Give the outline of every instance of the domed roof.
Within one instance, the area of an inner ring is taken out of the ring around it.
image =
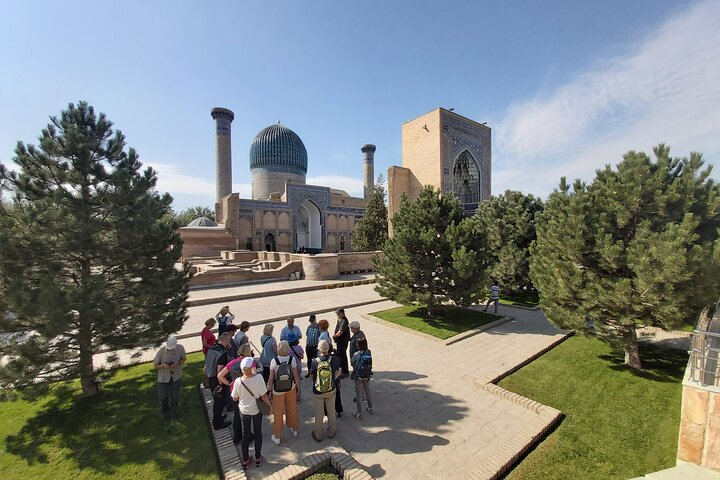
[[[292,173],[303,175],[307,174],[307,151],[300,137],[293,131],[279,123],[270,126],[260,131],[253,140],[250,150],[250,169],[265,168],[275,171]]]
[[[189,227],[216,227],[217,223],[210,219],[206,217],[198,217],[192,221],[186,226]]]

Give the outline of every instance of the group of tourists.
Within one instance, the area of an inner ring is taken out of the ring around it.
[[[336,417],[341,417],[344,411],[341,393],[341,380],[348,378],[354,383],[356,418],[362,419],[364,404],[368,413],[373,413],[369,382],[372,375],[372,355],[365,336],[358,322],[349,322],[342,308],[336,310],[337,322],[331,334],[329,321],[325,319],[317,320],[315,315],[310,315],[304,335],[292,316],[287,318],[278,338],[274,337],[274,324],[265,324],[257,346],[248,337],[249,321],[234,325],[235,317],[228,306],[224,306],[215,317],[207,320],[201,334],[202,351],[205,355],[204,382],[213,394],[212,427],[217,430],[232,427],[233,441],[241,446],[244,468],[248,468],[253,460],[249,450],[253,443],[255,466],[262,465],[262,417],[272,414],[273,426],[270,438],[275,445],[281,444],[281,436],[286,426],[293,437],[297,437],[299,425],[298,404],[303,389],[302,380],[309,379],[307,390],[312,392],[315,419],[311,437],[318,442],[336,435]],[[179,398],[185,352],[175,337],[170,337],[165,345],[157,353],[154,364],[158,371],[159,395],[164,416],[176,416]],[[232,422],[226,420],[226,412],[233,411]],[[218,337],[212,332],[217,323]],[[308,370],[303,377],[303,364]],[[300,346],[304,338],[306,347]],[[327,430],[323,419],[327,417]]]

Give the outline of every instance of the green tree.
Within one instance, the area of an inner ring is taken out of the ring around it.
[[[642,152],[628,152],[618,167],[599,170],[589,186],[576,180],[572,192],[563,178],[559,188],[549,196],[544,212],[538,216],[536,241],[531,248],[530,273],[548,317],[562,327],[589,330],[611,340],[619,340],[624,347],[626,365],[641,370],[636,328],[647,325],[669,329],[678,327],[699,313],[703,307],[717,300],[720,282],[720,186],[710,178],[710,168],[704,168],[701,154],[692,153],[689,158],[671,158],[667,147],[661,144],[654,149],[655,161]]]
[[[208,207],[204,206],[195,206],[193,207],[189,207],[178,213],[173,214],[174,219],[180,227],[184,227],[197,218],[201,217],[205,217],[211,220],[215,221],[215,212]]]
[[[482,231],[477,230],[474,223],[467,220],[456,197],[452,195],[442,196],[431,187],[425,187],[414,202],[409,202],[406,196],[402,198],[400,209],[392,218],[393,236],[384,244],[384,257],[375,260],[378,271],[376,290],[385,297],[405,304],[416,303],[427,305],[429,315],[433,315],[433,307],[451,301],[463,307],[475,302],[484,281],[485,265],[483,251],[485,238]]]
[[[385,202],[385,195],[384,180],[382,176],[379,176],[373,189],[369,195],[364,215],[358,223],[353,233],[352,240],[352,246],[354,251],[372,251],[381,250],[388,237],[388,225],[387,208]]]
[[[529,275],[529,247],[535,239],[535,216],[543,209],[541,200],[530,195],[526,195],[520,192],[507,190],[501,196],[494,196],[488,200],[481,203],[473,219],[478,224],[477,228],[481,229],[487,233],[487,248],[488,276],[498,280],[505,293],[516,294],[533,288]]]
[[[143,170],[134,149],[125,150],[125,139],[121,132],[114,130],[104,114],[97,115],[85,101],[71,105],[42,130],[38,146],[17,143],[14,160],[19,168],[15,172],[0,164],[0,178],[9,190],[12,206],[2,203],[0,214],[0,296],[3,300],[0,328],[12,340],[0,343],[0,356],[6,360],[0,368],[0,388],[26,388],[41,383],[79,377],[86,396],[97,393],[93,355],[102,349],[116,350],[160,343],[168,334],[178,331],[186,319],[187,269],[174,267],[181,255],[182,241],[175,231],[177,224],[166,220],[172,200],[168,194],[160,195],[155,191],[156,174],[150,167]]]

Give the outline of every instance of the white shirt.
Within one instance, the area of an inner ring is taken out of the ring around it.
[[[231,394],[233,399],[239,400],[239,409],[242,414],[247,415],[256,415],[260,413],[257,404],[256,399],[260,399],[261,396],[267,393],[267,387],[262,376],[257,374],[250,378],[241,377],[235,380]]]
[[[291,363],[291,368],[297,370],[298,366],[296,357],[292,356],[293,357],[287,356],[278,356],[277,359],[283,364],[287,363],[289,358],[292,358]],[[276,371],[278,365],[274,357],[270,364],[270,369],[273,373]],[[273,388],[273,395],[282,395],[288,392],[276,392]],[[295,382],[295,378],[293,376],[293,388],[296,388]],[[274,378],[277,380],[277,377]]]

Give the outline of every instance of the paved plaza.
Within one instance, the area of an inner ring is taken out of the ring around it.
[[[564,338],[565,334],[549,324],[543,313],[500,305],[498,313],[513,319],[450,346],[364,319],[364,315],[398,305],[380,298],[370,284],[349,287],[261,297],[229,303],[237,322],[251,320],[250,338],[257,346],[263,320],[316,311],[335,325],[335,307],[374,302],[345,310],[350,321],[359,320],[374,356],[374,375],[371,385],[375,413],[360,420],[354,418],[354,390],[351,380],[342,380],[342,393],[345,415],[338,419],[337,437],[318,444],[310,436],[313,420],[311,383],[305,378],[302,382],[302,400],[299,406],[301,421],[299,438],[292,438],[288,430],[283,432],[281,446],[270,443],[271,421],[265,420],[263,453],[267,462],[261,469],[249,468],[247,478],[260,479],[297,462],[307,454],[329,445],[342,446],[375,478],[487,478],[493,468],[499,470],[512,461],[549,427],[555,418],[536,408],[537,404],[487,383],[517,367]],[[188,335],[200,331],[205,319],[215,315],[223,303],[190,307],[190,317],[180,334]],[[196,336],[180,340],[189,352],[199,349],[200,341]],[[151,348],[133,360],[150,361],[154,353]],[[275,289],[277,284],[252,285],[252,289]],[[295,320],[304,332],[308,317]],[[276,336],[284,322],[276,319]],[[242,287],[231,287],[233,294],[242,293]],[[123,362],[130,362],[129,352],[125,352]],[[213,289],[218,296],[224,295],[223,289]]]

